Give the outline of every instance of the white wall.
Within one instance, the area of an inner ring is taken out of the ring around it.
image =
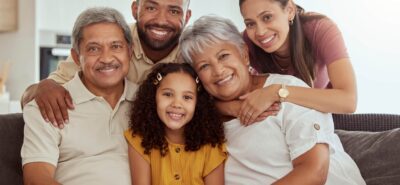
[[[19,20],[18,25],[18,30],[14,32],[10,32],[0,33],[0,64],[1,64],[9,60],[11,65],[10,70],[9,77],[6,84],[7,89],[11,95],[11,99],[16,100],[20,98],[25,88],[32,83],[33,83],[38,75],[38,66],[35,62],[37,57],[36,36],[37,32],[35,30],[35,0],[19,0],[18,17]]]
[[[400,7],[400,1],[396,0],[377,1],[365,0],[326,0],[322,1],[298,0],[297,3],[301,5],[307,10],[316,11],[327,15],[337,23],[343,34],[356,74],[358,85],[358,95],[359,99],[357,112],[400,113],[400,108],[398,108],[400,101],[400,59],[397,53],[400,49],[400,24],[398,12],[398,7]]]
[[[63,32],[68,33],[72,32],[73,25],[77,17],[81,12],[87,8],[95,6],[103,6],[112,7],[118,10],[123,14],[125,18],[128,23],[133,23],[133,18],[131,12],[131,4],[132,0],[69,0],[37,0],[38,12],[38,30],[51,30]]]

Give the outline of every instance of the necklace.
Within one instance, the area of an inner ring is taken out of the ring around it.
[[[273,54],[271,54],[271,58],[273,62],[280,72],[285,73],[287,73],[289,71],[290,63],[287,64],[283,66],[283,65],[279,63],[278,59],[276,58],[277,56]],[[285,58],[280,58],[283,59],[279,61],[283,61],[282,60],[284,61],[288,59],[289,57]]]

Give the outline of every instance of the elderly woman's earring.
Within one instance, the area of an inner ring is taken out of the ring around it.
[[[292,18],[290,21],[289,19],[289,25],[292,26],[294,22]]]
[[[248,69],[249,73],[252,75],[257,75],[258,74],[257,70],[256,70],[251,66],[249,64]]]

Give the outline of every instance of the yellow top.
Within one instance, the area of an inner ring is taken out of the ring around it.
[[[168,185],[172,184],[177,185],[204,185],[204,178],[212,171],[222,163],[224,162],[227,156],[226,150],[226,146],[220,147],[212,147],[210,144],[202,146],[198,151],[184,151],[184,145],[178,144],[168,143],[169,152],[162,158],[159,150],[153,149],[151,150],[149,155],[144,154],[144,149],[141,145],[142,138],[138,136],[133,137],[130,130],[126,130],[125,133],[125,137],[130,145],[143,156],[144,159],[150,163],[151,169],[152,185]]]

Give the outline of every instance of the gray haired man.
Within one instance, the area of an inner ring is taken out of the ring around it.
[[[179,62],[178,57],[178,40],[185,26],[188,22],[191,16],[191,11],[189,8],[190,0],[134,0],[131,6],[132,14],[136,21],[131,27],[134,46],[132,52],[133,56],[130,62],[131,67],[126,78],[135,83],[140,83],[151,70],[152,67],[157,63]],[[31,100],[35,99],[45,120],[61,127],[62,128],[64,123],[69,123],[69,118],[67,109],[73,109],[72,100],[69,92],[60,85],[70,80],[79,68],[71,61],[71,57],[65,61],[61,62],[58,66],[58,70],[50,74],[48,78],[41,81],[28,87],[21,99],[22,106]]]
[[[128,126],[130,106],[137,86],[125,79],[128,73],[132,47],[132,37],[128,26],[120,13],[114,9],[108,8],[90,8],[80,14],[75,23],[73,31],[73,47],[70,52],[73,60],[80,69],[70,81],[64,84],[64,88],[70,92],[76,110],[69,111],[70,123],[62,130],[46,123],[42,116],[36,101],[29,102],[24,109],[25,132],[24,141],[21,152],[25,184],[64,184],[107,185],[111,184],[126,185],[131,184],[126,142],[122,133]]]

